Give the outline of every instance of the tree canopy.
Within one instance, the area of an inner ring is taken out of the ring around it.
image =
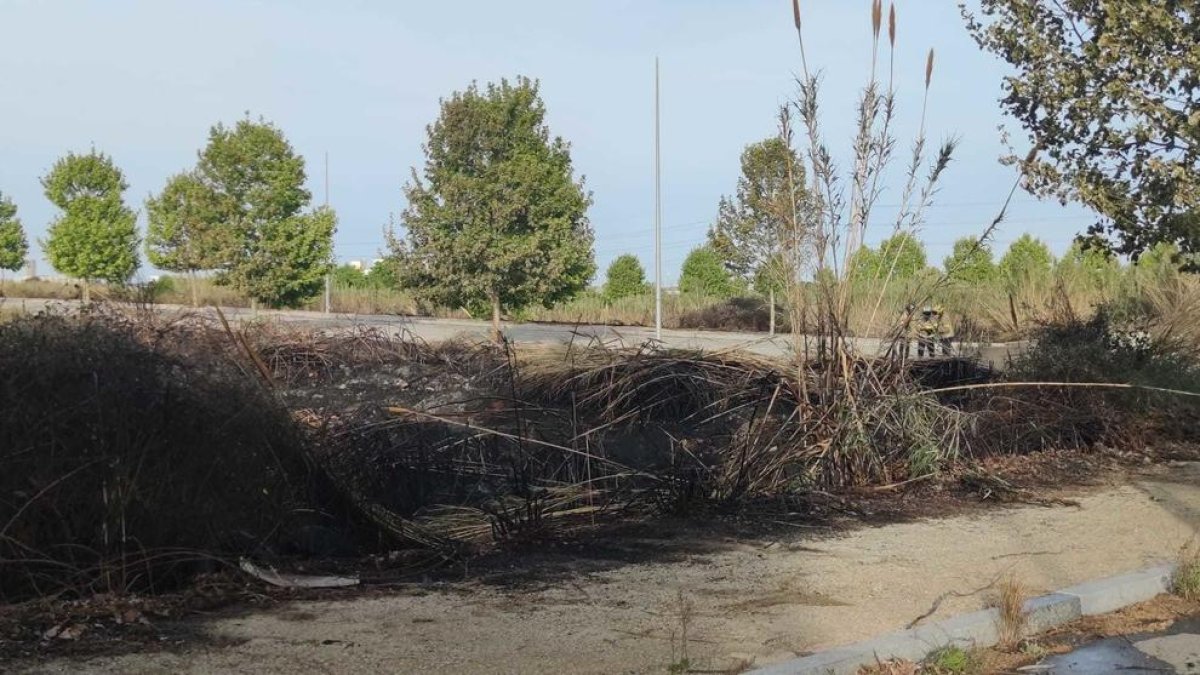
[[[170,178],[160,194],[146,199],[147,227],[145,246],[147,257],[152,264],[163,270],[185,273],[193,277],[197,271],[217,269],[223,265],[225,258],[234,248],[234,229],[227,225],[215,194],[199,177],[192,173],[181,173]],[[197,304],[195,278],[192,284],[193,305]]]
[[[734,197],[723,196],[719,202],[717,219],[708,232],[708,246],[719,256],[729,272],[747,283],[773,288],[779,286],[766,280],[763,276],[784,273],[779,261],[781,248],[797,234],[793,231],[793,219],[807,210],[807,194],[804,189],[805,169],[800,159],[782,138],[775,136],[746,147],[741,156],[741,172]]]
[[[603,294],[606,300],[611,301],[646,293],[648,289],[644,268],[636,256],[632,254],[624,254],[615,258],[606,271],[606,282],[603,288]]]
[[[28,250],[28,242],[20,220],[17,217],[17,206],[0,192],[0,270],[17,271],[24,265]]]
[[[1074,278],[1086,283],[1089,287],[1097,288],[1116,280],[1121,271],[1119,261],[1108,251],[1093,247],[1086,247],[1082,241],[1074,241],[1061,258],[1056,261],[1055,270],[1061,278]]]
[[[537,304],[551,306],[583,290],[595,272],[593,236],[586,213],[592,199],[574,175],[568,144],[559,137],[551,137],[537,83],[523,77],[481,87],[474,84],[442,101],[439,118],[427,128],[426,161],[420,176],[415,169],[405,191],[409,203],[403,215],[404,237],[388,236],[404,286],[429,300],[450,306],[486,306],[491,309],[494,332],[498,338],[501,311]]]
[[[985,283],[996,278],[997,272],[991,248],[986,242],[981,242],[974,237],[964,237],[955,241],[952,252],[943,260],[943,268],[949,279],[972,284]]]
[[[228,282],[264,304],[274,307],[294,307],[319,294],[324,287],[325,277],[332,269],[333,251],[332,241],[337,224],[336,214],[329,207],[319,207],[312,212],[302,213],[278,220],[263,221],[255,227],[253,240],[248,243],[243,254],[225,273]]]
[[[716,297],[731,297],[737,293],[738,287],[730,273],[724,265],[720,256],[708,246],[701,246],[692,250],[683,263],[678,284],[679,291],[684,294],[706,295]]]
[[[350,264],[343,264],[334,268],[332,274],[333,282],[337,288],[354,289],[368,288],[369,284],[367,274],[363,272],[361,268]]]
[[[326,206],[305,213],[312,196],[304,186],[306,178],[303,157],[297,155],[280,130],[268,121],[246,119],[229,128],[219,123],[210,130],[208,143],[200,154],[194,177],[177,186],[187,197],[185,213],[205,221],[195,232],[203,235],[203,263],[218,270],[217,282],[228,284],[252,298],[270,306],[296,306],[319,293],[332,266],[336,214]]]
[[[47,199],[63,212],[50,224],[43,247],[50,262],[57,271],[89,282],[102,280],[112,283],[126,283],[139,267],[138,248],[140,243],[136,228],[136,214],[125,205],[122,194],[128,187],[121,171],[108,156],[94,151],[82,155],[71,153],[59,159],[41,182]],[[88,298],[86,282],[83,295]]]
[[[1029,234],[1025,233],[1011,244],[999,262],[998,271],[1001,277],[1011,290],[1029,281],[1044,278],[1052,271],[1054,258],[1049,248],[1045,243]]]
[[[220,122],[210,129],[207,145],[200,154],[196,173],[214,192],[227,220],[233,222],[253,235],[253,228],[264,222],[277,222],[296,215],[309,205],[311,194],[304,186],[306,179],[304,158],[296,154],[280,129],[267,120],[240,119],[231,129]]]
[[[853,278],[860,280],[907,279],[915,278],[927,268],[927,257],[924,245],[914,234],[907,232],[899,232],[882,241],[878,249],[862,246],[851,258],[850,273]]]
[[[1002,106],[1025,130],[1034,149],[1026,163],[1026,187],[1035,194],[1077,200],[1095,210],[1102,218],[1092,232],[1106,235],[1117,251],[1135,256],[1159,241],[1174,241],[1186,252],[1200,251],[1200,231],[1176,228],[1174,217],[1200,206],[1200,107],[1200,59],[1195,28],[1200,19],[1200,7],[1193,2],[1132,2],[1128,0],[980,0],[977,13],[962,8],[970,30],[981,47],[1005,59],[1017,72],[1005,78]]]

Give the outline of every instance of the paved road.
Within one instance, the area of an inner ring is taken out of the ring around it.
[[[1200,617],[1191,617],[1179,621],[1165,631],[1110,638],[1086,644],[1069,653],[1048,658],[1036,666],[1021,670],[1059,675],[1072,674],[1102,675],[1111,674],[1127,675],[1132,672],[1158,673],[1200,673]]]
[[[252,310],[244,308],[222,308],[222,312],[232,320],[267,318],[284,322],[327,327],[372,326],[396,332],[405,331],[429,342],[440,341],[462,336],[479,340],[488,339],[491,327],[488,322],[455,319],[440,319],[386,315],[325,314],[319,312],[288,310]],[[507,337],[514,342],[529,344],[559,344],[597,340],[634,347],[654,338],[653,328],[527,323],[505,323],[503,329]],[[771,336],[761,333],[679,330],[663,330],[662,341],[666,347],[709,351],[744,350],[770,356],[782,356],[794,353],[793,336]],[[54,307],[71,308],[80,304],[76,301],[9,298],[0,300],[0,308],[13,307],[32,312]],[[979,354],[981,360],[1001,365],[1019,343],[966,345],[966,352]],[[878,354],[883,347],[879,338],[856,338],[857,346],[863,353]],[[165,313],[193,311],[187,307],[175,305],[156,305],[157,309]]]

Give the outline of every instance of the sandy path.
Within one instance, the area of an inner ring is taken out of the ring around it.
[[[750,661],[760,665],[793,657],[796,653],[852,641],[901,627],[925,611],[942,592],[977,589],[1008,569],[1035,591],[1045,591],[1169,558],[1195,534],[1200,520],[1200,467],[1188,465],[1173,468],[1164,476],[1088,492],[1078,497],[1080,507],[1024,507],[863,529],[835,537],[803,537],[777,542],[749,539],[724,541],[715,552],[695,552],[673,560],[594,568],[522,590],[480,584],[432,589],[424,593],[294,605],[280,610],[215,620],[205,630],[245,642],[233,647],[198,648],[185,654],[144,654],[20,665],[27,672],[180,672],[599,673],[663,673],[678,654],[681,598],[693,605],[687,653],[694,668],[726,668]],[[981,607],[982,597],[946,599],[939,616]]]

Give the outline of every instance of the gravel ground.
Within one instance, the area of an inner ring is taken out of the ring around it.
[[[621,547],[542,573],[515,562],[511,574],[494,574],[472,582],[426,584],[381,596],[293,604],[271,610],[211,618],[198,627],[224,646],[197,646],[184,651],[0,664],[0,668],[33,673],[217,672],[662,673],[686,655],[692,668],[715,670],[766,664],[899,628],[928,610],[940,594],[977,590],[1007,571],[1038,593],[1170,558],[1195,535],[1200,518],[1200,467],[1178,463],[1133,480],[1070,494],[1080,506],[1022,506],[864,528],[842,533],[794,528],[794,534],[730,536],[702,542],[681,531],[664,531],[621,540]],[[936,617],[977,609],[984,604],[986,592],[944,600]]]

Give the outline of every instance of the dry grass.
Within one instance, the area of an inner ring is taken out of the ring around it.
[[[988,606],[998,610],[999,616],[997,629],[999,636],[998,647],[1003,650],[1014,649],[1023,637],[1028,618],[1024,611],[1024,605],[1030,596],[1029,590],[1015,575],[1009,574],[999,580],[994,593],[988,600]]]
[[[1193,540],[1181,548],[1177,556],[1176,567],[1172,580],[1171,591],[1176,595],[1190,602],[1200,601],[1200,544]]]
[[[1119,283],[1096,286],[1091,281],[1058,274],[1022,285],[1011,297],[1000,282],[968,285],[949,282],[936,290],[936,300],[943,305],[960,338],[967,341],[999,341],[1023,338],[1039,326],[1053,322],[1065,307],[1084,320],[1092,316],[1102,306],[1155,306],[1162,316],[1180,317],[1174,333],[1186,337],[1200,350],[1200,323],[1190,317],[1200,316],[1200,277],[1174,273],[1149,276],[1131,267],[1124,272]],[[665,328],[766,332],[770,315],[762,297],[723,298],[664,295],[663,318]],[[846,331],[853,336],[886,336],[892,334],[907,304],[929,292],[927,280],[859,281],[846,299]],[[653,326],[653,296],[636,296],[609,303],[597,294],[588,293],[554,308],[533,307],[515,314],[513,320],[622,326]],[[331,310],[340,314],[422,315],[443,318],[473,318],[463,309],[430,307],[402,290],[335,288],[331,297]],[[137,290],[92,286],[92,297],[99,300],[132,300],[189,306],[191,298],[187,280],[172,278],[170,282]],[[48,281],[6,282],[0,290],[8,298],[78,299],[81,291],[76,283]],[[199,279],[199,297],[201,306],[248,307],[249,301],[230,289]],[[820,292],[814,284],[802,288],[807,326],[816,326]],[[789,313],[780,309],[779,332],[789,332]],[[317,297],[302,307],[314,311],[323,310],[323,298]]]

